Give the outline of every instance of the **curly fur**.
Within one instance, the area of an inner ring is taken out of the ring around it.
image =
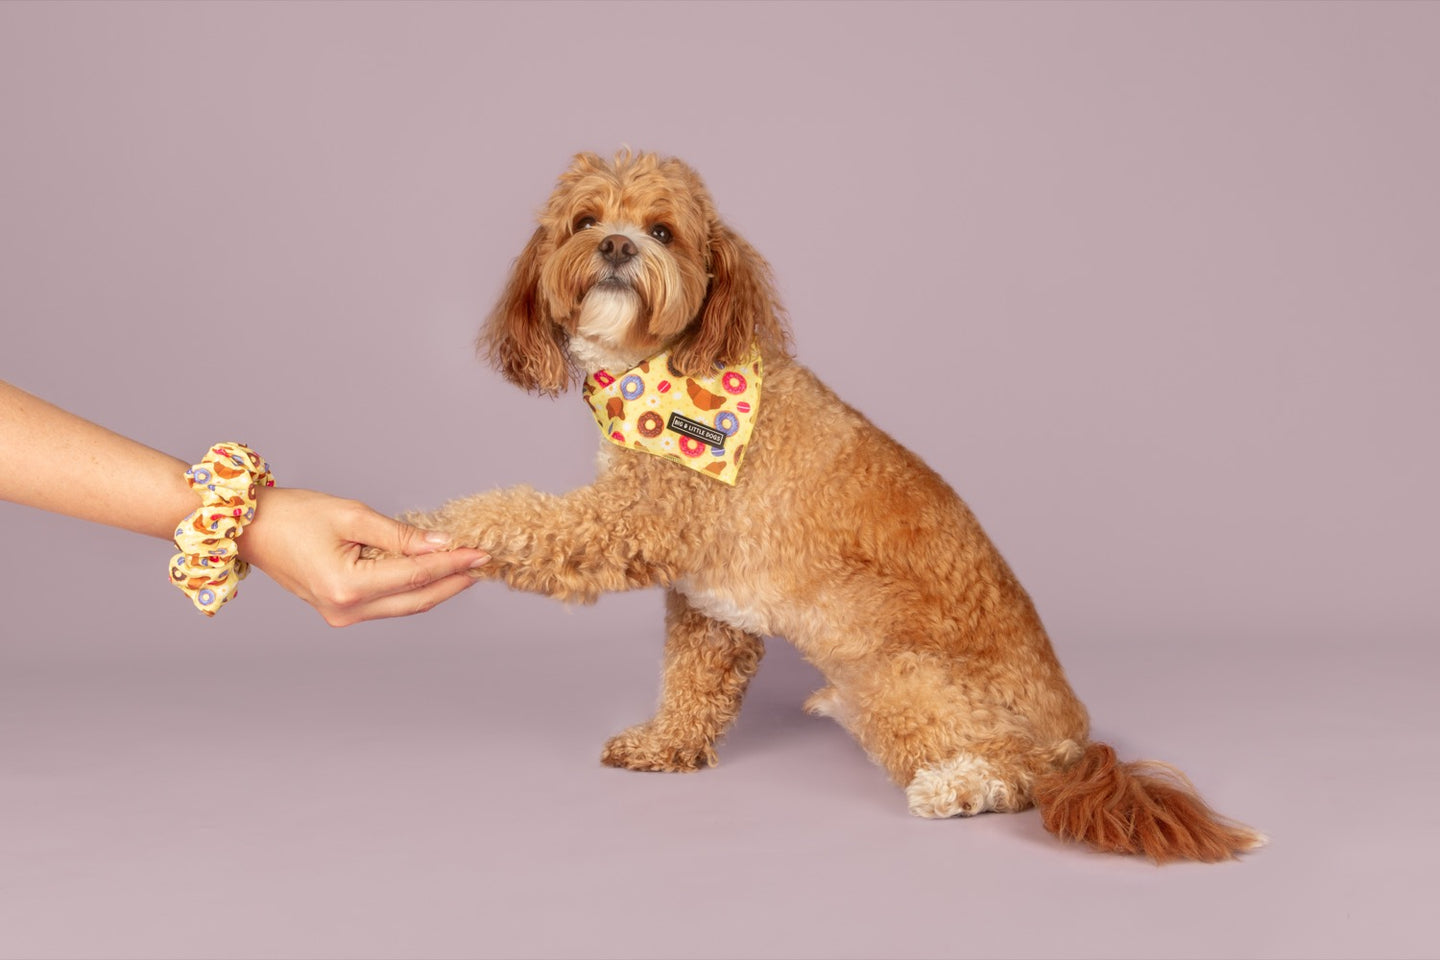
[[[1048,829],[1109,851],[1143,853],[1155,859],[1225,859],[1261,843],[1261,835],[1214,815],[1181,778],[1163,779],[1135,765],[1118,765],[1110,748],[1088,741],[1088,715],[1069,685],[1030,598],[962,500],[936,473],[837,396],[791,357],[789,336],[766,263],[748,244],[720,221],[700,177],[678,160],[625,152],[610,162],[582,153],[561,178],[480,337],[483,350],[506,377],[528,390],[556,394],[578,378],[581,362],[629,365],[666,346],[686,373],[703,372],[759,343],[766,367],[764,398],[740,480],[733,488],[655,457],[602,442],[597,482],[559,497],[520,487],[480,494],[407,518],[493,555],[478,574],[564,600],[590,602],[602,593],[659,585],[668,591],[663,696],[654,718],[609,740],[601,757],[605,764],[639,770],[687,771],[716,763],[714,744],[734,718],[763,652],[762,636],[784,636],[825,675],[829,685],[806,702],[808,710],[838,720],[905,791],[913,813],[938,817],[1039,806]],[[622,293],[630,321],[622,333],[587,321],[587,300],[603,288]],[[619,268],[600,254],[605,236],[629,238],[639,254]]]

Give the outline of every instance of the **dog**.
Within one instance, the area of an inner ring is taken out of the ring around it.
[[[404,519],[493,556],[475,575],[567,601],[592,602],[602,593],[661,585],[667,593],[663,691],[654,717],[609,739],[600,759],[610,766],[642,771],[691,771],[717,763],[715,744],[736,717],[769,635],[787,638],[828,681],[804,703],[808,713],[836,719],[905,792],[910,812],[930,819],[1039,808],[1045,827],[1062,838],[1160,861],[1229,859],[1264,842],[1259,833],[1213,812],[1179,771],[1159,763],[1119,763],[1111,746],[1090,741],[1087,711],[1072,690],[1029,596],[963,501],[944,480],[794,360],[791,334],[766,260],[720,219],[703,180],[681,160],[625,150],[610,159],[582,152],[560,177],[479,336],[480,351],[515,385],[552,398],[579,382],[602,435],[596,483],[560,497],[520,487],[466,497]]]

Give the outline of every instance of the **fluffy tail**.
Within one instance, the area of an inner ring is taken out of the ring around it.
[[[1114,750],[1106,744],[1090,743],[1077,763],[1067,768],[1042,775],[1036,780],[1032,794],[1047,830],[1066,840],[1084,841],[1105,852],[1146,855],[1157,863],[1182,859],[1210,862],[1225,860],[1264,844],[1267,838],[1252,829],[1221,816],[1201,800],[1187,778],[1175,768],[1155,762],[1118,763]]]

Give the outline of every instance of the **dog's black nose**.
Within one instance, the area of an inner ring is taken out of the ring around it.
[[[619,234],[612,234],[602,239],[598,249],[607,262],[617,266],[621,265],[638,255],[638,251],[634,244],[626,236]]]

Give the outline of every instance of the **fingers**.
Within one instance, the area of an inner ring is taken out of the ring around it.
[[[419,556],[356,561],[351,569],[350,584],[343,594],[329,601],[314,604],[330,626],[345,626],[371,619],[405,616],[426,611],[478,581],[470,572],[486,563],[491,559],[480,551],[468,548]]]
[[[436,531],[426,531],[383,515],[363,505],[357,504],[360,508],[354,515],[343,532],[345,536],[355,542],[380,548],[388,553],[410,556],[419,556],[445,550],[451,546],[451,538],[446,534]]]
[[[422,589],[443,578],[464,572],[489,560],[488,555],[472,547],[420,555],[356,561],[354,566],[353,585],[362,602],[368,600]]]
[[[343,611],[336,611],[326,615],[325,619],[331,626],[342,627],[369,620],[400,617],[426,612],[442,602],[453,597],[478,581],[464,572],[443,577],[419,589],[378,598]]]

